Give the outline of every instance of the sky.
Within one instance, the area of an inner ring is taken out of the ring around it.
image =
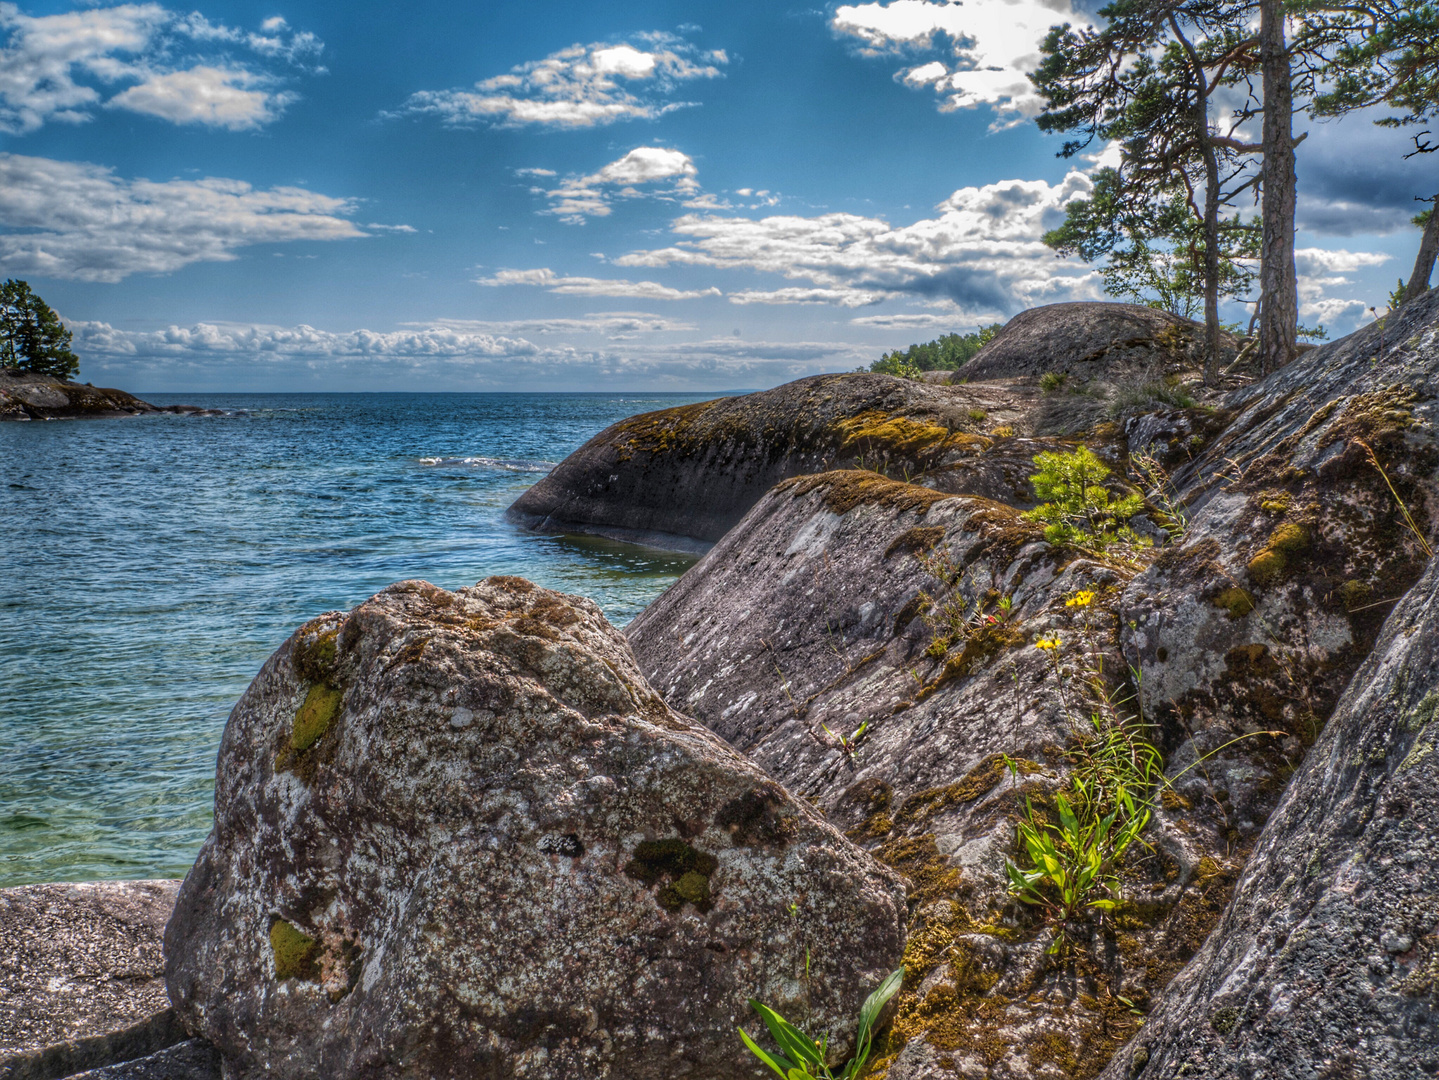
[[[0,277],[24,278],[72,328],[83,380],[144,392],[355,390],[702,391],[770,387],[805,375],[864,367],[887,350],[1000,321],[1036,304],[1104,298],[1093,266],[1058,257],[1039,240],[1089,188],[1104,148],[1067,160],[1032,121],[1040,106],[1027,79],[1047,27],[1095,17],[1075,0],[919,0],[803,6],[766,2],[349,3],[18,3],[0,0]],[[1298,117],[1300,321],[1342,336],[1364,323],[1411,267],[1420,234],[1408,221],[1438,185],[1434,161],[1403,158],[1408,138],[1361,115],[1320,123]]]

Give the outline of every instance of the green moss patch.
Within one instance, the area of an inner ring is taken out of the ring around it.
[[[280,980],[295,978],[310,981],[318,981],[319,975],[318,959],[321,949],[320,943],[285,920],[279,919],[271,924],[269,935],[275,966],[275,977]]]
[[[1214,605],[1226,611],[1230,619],[1239,619],[1251,613],[1255,607],[1255,600],[1245,589],[1235,586],[1223,590],[1213,601]]]
[[[296,751],[303,751],[314,745],[330,726],[339,710],[343,692],[324,683],[317,683],[311,687],[294,720],[290,742],[291,748]]]
[[[666,882],[656,895],[656,900],[667,912],[676,913],[688,902],[698,910],[706,913],[712,906],[709,880],[719,865],[717,859],[712,855],[696,849],[681,838],[674,837],[657,841],[644,841],[637,845],[632,858],[624,869],[626,875],[649,886]]]

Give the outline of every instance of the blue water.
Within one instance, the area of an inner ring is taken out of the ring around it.
[[[694,560],[608,541],[523,534],[502,520],[503,509],[585,439],[623,416],[704,399],[707,395],[338,394],[334,395],[151,395],[156,404],[183,402],[225,410],[225,416],[0,423],[0,884],[184,875],[210,826],[215,756],[227,713],[268,655],[301,623],[325,610],[349,608],[396,580],[419,577],[451,589],[493,574],[520,574],[546,586],[589,596],[622,626]]]

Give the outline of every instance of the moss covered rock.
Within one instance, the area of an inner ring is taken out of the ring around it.
[[[640,674],[623,638],[589,601],[538,588],[521,578],[495,578],[452,593],[419,581],[394,585],[348,614],[333,613],[306,624],[266,664],[229,718],[218,763],[214,830],[186,881],[165,937],[169,993],[184,1024],[220,1049],[231,1077],[621,1076],[635,1080],[731,1078],[743,1052],[734,1027],[755,1021],[745,1002],[752,995],[835,1033],[849,1033],[860,1002],[901,957],[906,909],[904,883],[715,736],[665,705]]]

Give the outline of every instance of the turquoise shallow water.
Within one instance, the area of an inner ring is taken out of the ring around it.
[[[603,540],[524,535],[503,521],[502,510],[556,462],[615,419],[713,395],[358,394],[354,395],[151,395],[156,404],[183,402],[226,410],[223,416],[0,424],[0,880],[0,886],[46,881],[184,875],[210,826],[215,754],[228,711],[268,655],[302,622],[325,610],[349,608],[395,580],[417,577],[451,589],[500,572],[594,598],[617,625],[627,622],[694,560]]]

